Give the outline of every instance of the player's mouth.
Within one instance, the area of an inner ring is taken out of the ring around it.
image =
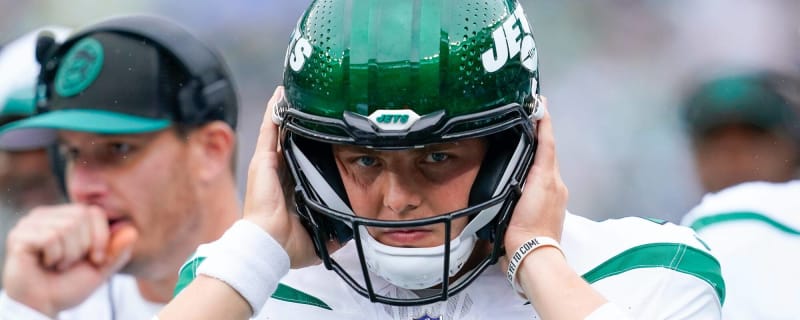
[[[434,245],[429,245],[430,237],[433,232],[430,230],[417,228],[405,229],[387,228],[378,230],[378,235],[377,240],[382,243],[390,246],[401,247],[421,247],[436,246]]]

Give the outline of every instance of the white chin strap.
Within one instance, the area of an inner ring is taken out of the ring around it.
[[[413,290],[430,288],[443,282],[443,268],[445,249],[444,245],[426,248],[407,248],[388,246],[377,241],[369,234],[365,227],[361,226],[360,231],[364,253],[365,261],[370,272],[379,276],[395,286]],[[471,254],[477,239],[476,235],[473,233],[465,236],[460,236],[450,242],[450,258],[448,272],[450,277],[454,276],[464,265]]]

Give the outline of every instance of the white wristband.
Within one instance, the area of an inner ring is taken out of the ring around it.
[[[267,300],[276,289],[281,278],[288,273],[290,266],[288,254],[270,235],[258,226],[248,220],[239,220],[225,232],[221,238],[207,245],[209,254],[197,269],[197,274],[201,274],[221,280],[237,291],[248,303],[253,311],[253,315],[257,315]]]
[[[524,291],[520,287],[516,278],[518,267],[526,256],[537,249],[546,246],[550,246],[559,250],[563,256],[563,251],[558,243],[555,239],[548,237],[534,237],[521,245],[510,257],[507,272],[507,278],[514,290],[518,293],[524,295]]]

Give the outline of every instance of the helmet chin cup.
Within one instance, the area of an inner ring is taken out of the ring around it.
[[[444,281],[443,276],[443,261],[445,261],[445,245],[425,248],[408,248],[388,246],[379,242],[371,236],[365,227],[361,226],[362,229],[360,233],[367,267],[369,271],[379,276],[388,282],[399,287],[412,290],[426,289],[440,284]],[[455,276],[462,268],[470,257],[477,238],[474,234],[467,235],[463,234],[450,242],[450,255],[448,273],[448,277]]]

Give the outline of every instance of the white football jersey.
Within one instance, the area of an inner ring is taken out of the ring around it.
[[[690,229],[663,222],[655,222],[640,218],[628,218],[598,222],[568,214],[561,243],[569,264],[609,300],[638,319],[720,319],[720,303],[725,291],[717,262]],[[333,272],[317,266],[291,271],[281,282],[279,287],[256,319],[400,319],[407,320],[418,319],[461,320],[484,319],[539,319],[536,311],[530,303],[513,292],[505,277],[505,271],[495,264],[488,269],[463,291],[446,301],[418,307],[395,307],[371,302],[354,291]],[[334,255],[347,268],[360,269],[354,245],[350,243]],[[393,296],[414,294],[384,282],[373,284],[378,293]]]
[[[134,277],[127,275],[118,274],[113,276],[94,292],[91,296],[76,307],[59,313],[57,320],[134,320],[149,319],[158,313],[164,304],[150,302],[142,298]],[[46,320],[50,318],[4,296],[0,300],[0,320]]]
[[[706,195],[700,204],[686,215],[682,224],[692,227],[711,248],[713,253],[720,261],[728,292],[723,311],[724,319],[797,319],[800,312],[800,276],[797,271],[800,266],[800,180],[784,183],[751,182],[734,186],[716,193]]]

